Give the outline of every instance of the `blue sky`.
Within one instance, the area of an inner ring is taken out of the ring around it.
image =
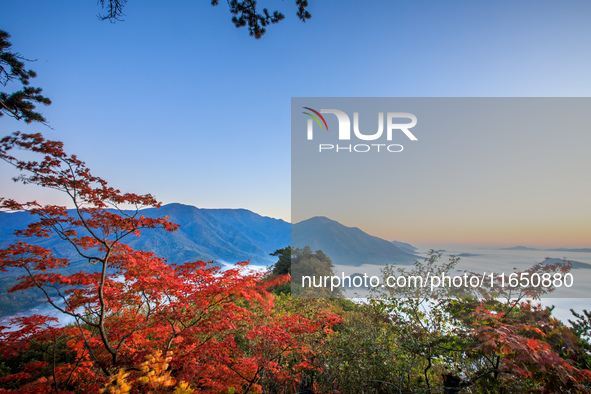
[[[539,97],[589,97],[591,90],[591,4],[587,1],[552,2],[548,1],[310,1],[311,20],[303,24],[295,17],[296,7],[291,0],[260,2],[264,6],[282,11],[287,19],[270,27],[261,40],[252,39],[245,28],[235,29],[225,1],[213,8],[208,1],[186,0],[173,1],[128,0],[125,21],[112,24],[96,19],[100,9],[94,0],[47,1],[3,2],[0,27],[12,35],[13,48],[26,57],[38,60],[29,66],[39,73],[32,86],[41,86],[54,103],[42,110],[55,130],[39,125],[26,125],[3,117],[0,122],[1,133],[41,131],[50,138],[64,141],[69,152],[78,154],[95,173],[124,191],[154,194],[162,203],[179,202],[200,207],[246,208],[263,215],[290,220],[290,97]],[[5,195],[19,197],[31,193],[8,182],[11,169],[2,165],[0,185]],[[42,195],[49,202],[54,197]]]

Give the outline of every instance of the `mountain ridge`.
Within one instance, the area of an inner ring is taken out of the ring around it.
[[[135,249],[151,251],[173,264],[199,260],[223,263],[232,263],[249,260],[256,265],[267,265],[275,263],[275,258],[269,254],[286,246],[309,246],[315,250],[321,250],[338,263],[346,265],[397,263],[405,264],[414,262],[416,250],[412,245],[396,241],[390,242],[366,233],[358,227],[347,227],[334,220],[321,216],[312,218],[293,224],[280,219],[263,216],[244,208],[202,208],[180,203],[170,203],[158,208],[146,208],[139,211],[141,215],[148,217],[168,217],[171,222],[180,225],[179,229],[171,233],[161,229],[145,230],[140,237],[130,237],[124,242]],[[5,247],[19,238],[11,234],[15,229],[24,227],[36,219],[27,212],[18,212],[12,213],[0,212],[0,247]],[[68,251],[56,236],[48,239],[39,239],[36,243],[48,248],[52,248],[63,257],[77,258],[74,251]],[[123,211],[131,214],[135,211]],[[305,234],[304,238],[299,236]]]
[[[516,246],[514,247],[498,248],[498,250],[502,250],[525,251],[553,251],[574,252],[587,253],[591,253],[591,248],[565,248],[561,247],[553,248],[534,248],[522,246]]]
[[[290,224],[284,220],[262,216],[246,209],[233,209],[227,208],[213,209],[201,208],[178,203],[171,203],[158,208],[148,208],[140,210],[139,214],[148,217],[163,217],[168,216],[170,221],[180,225],[179,229],[171,233],[161,229],[143,230],[141,237],[129,237],[123,241],[137,250],[148,250],[174,264],[198,260],[228,262],[232,263],[249,260],[254,264],[266,265],[275,262],[269,254],[290,244]],[[0,247],[4,247],[20,238],[13,235],[13,231],[34,221],[35,217],[26,212],[16,212],[12,213],[0,212]],[[36,241],[46,247],[57,249],[66,257],[72,257],[63,249],[63,243],[56,237]],[[123,211],[130,214],[134,211]]]
[[[360,266],[366,264],[378,265],[391,264],[411,264],[419,257],[414,254],[406,252],[393,243],[366,233],[357,227],[349,227],[323,216],[317,216],[299,222],[292,225],[292,247],[299,247],[309,246],[313,250],[321,250],[330,257],[334,264],[349,266]]]

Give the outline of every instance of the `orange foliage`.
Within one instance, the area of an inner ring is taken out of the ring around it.
[[[14,211],[27,210],[39,219],[16,234],[24,238],[35,238],[56,235],[82,259],[95,268],[95,272],[62,273],[72,262],[66,258],[57,258],[51,250],[24,242],[18,242],[0,251],[0,270],[19,269],[25,274],[11,291],[33,288],[41,289],[50,305],[74,319],[74,325],[69,327],[51,327],[49,318],[40,316],[15,320],[16,331],[0,330],[0,354],[7,359],[23,354],[33,345],[55,355],[50,363],[31,362],[24,370],[4,377],[19,392],[92,392],[119,393],[135,392],[220,393],[259,392],[261,377],[271,375],[286,384],[295,384],[294,363],[282,362],[297,352],[297,363],[305,363],[310,352],[304,336],[323,331],[340,320],[337,316],[325,312],[311,319],[297,315],[273,314],[273,297],[268,291],[264,273],[246,271],[247,262],[238,263],[234,268],[222,270],[204,262],[192,262],[172,267],[152,253],[134,250],[122,242],[128,235],[138,236],[142,230],[158,228],[173,232],[178,226],[163,218],[147,218],[139,214],[142,207],[160,207],[159,203],[150,195],[125,194],[107,185],[106,181],[94,176],[76,156],[66,156],[61,142],[47,141],[39,134],[15,134],[0,140],[0,157],[25,173],[18,180],[62,191],[70,197],[75,209],[52,205],[42,206],[35,202],[19,203],[13,200],[0,199],[0,208]],[[43,157],[40,161],[21,161],[9,154],[18,148],[38,153]],[[279,277],[271,285],[287,282],[289,277]],[[135,207],[133,211],[122,211],[121,205]],[[58,351],[66,354],[56,361]]]

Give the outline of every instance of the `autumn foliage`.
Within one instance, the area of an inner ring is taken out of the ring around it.
[[[22,203],[9,199],[0,199],[0,206],[6,211],[28,211],[39,219],[16,233],[29,242],[17,242],[0,252],[0,270],[19,270],[24,274],[11,291],[39,288],[51,306],[72,318],[75,324],[65,327],[52,326],[49,318],[41,316],[17,319],[12,323],[19,328],[13,332],[5,328],[0,337],[0,352],[5,360],[14,360],[12,371],[1,378],[1,384],[18,392],[98,392],[113,393],[142,392],[224,392],[261,392],[261,382],[269,377],[287,387],[295,387],[313,353],[306,340],[311,334],[320,342],[340,317],[325,311],[306,317],[296,313],[279,313],[267,288],[289,281],[289,276],[279,276],[269,283],[265,273],[246,270],[247,263],[243,262],[226,271],[201,261],[172,266],[152,253],[134,250],[122,242],[128,237],[140,236],[142,230],[158,228],[173,231],[178,227],[166,219],[145,218],[140,209],[161,205],[150,195],[125,194],[109,186],[103,179],[93,176],[83,162],[76,157],[65,155],[62,143],[44,139],[40,134],[15,134],[0,141],[0,157],[23,172],[18,181],[58,190],[69,196],[72,207],[41,205],[34,201]],[[63,275],[72,264],[72,259],[59,257],[33,241],[56,235],[91,269]],[[22,161],[11,155],[18,148],[41,155],[40,161]],[[32,351],[36,355],[22,365],[18,357]]]
[[[280,261],[271,272],[249,270],[247,261],[226,269],[201,261],[172,265],[152,253],[132,249],[124,241],[156,228],[174,232],[178,228],[166,218],[144,218],[142,208],[160,206],[151,195],[126,194],[109,186],[103,179],[93,176],[81,160],[65,154],[62,143],[45,139],[40,134],[15,134],[0,140],[0,158],[22,172],[17,181],[57,190],[69,198],[69,207],[0,199],[3,211],[29,211],[37,220],[15,233],[22,239],[0,251],[0,270],[21,273],[11,292],[39,288],[48,304],[71,319],[71,325],[58,326],[55,318],[37,315],[12,319],[11,327],[0,327],[0,393],[315,393],[413,393],[590,393],[591,381],[591,346],[582,333],[588,333],[589,321],[576,322],[574,331],[552,316],[552,311],[529,300],[540,295],[527,288],[519,294],[487,294],[459,297],[401,287],[405,294],[377,293],[363,304],[337,299],[292,298],[286,295],[293,256],[310,265],[329,258],[320,251],[304,253],[290,247],[276,251]],[[457,258],[441,264],[441,254],[433,252],[424,262],[416,262],[411,273],[431,272],[446,273],[454,269]],[[43,239],[58,236],[64,248],[59,251],[43,248]],[[569,270],[569,264],[532,266],[533,271]],[[16,152],[22,150],[39,156],[39,160],[19,160]],[[403,268],[386,266],[383,273],[389,275]]]

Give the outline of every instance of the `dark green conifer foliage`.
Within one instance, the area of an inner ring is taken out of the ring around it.
[[[50,99],[41,95],[42,89],[29,86],[30,79],[36,77],[36,73],[32,70],[25,69],[25,61],[32,61],[25,58],[18,53],[10,50],[12,45],[9,40],[11,36],[6,32],[0,29],[0,84],[5,87],[13,82],[20,82],[22,89],[12,93],[0,92],[0,116],[7,115],[16,119],[25,121],[26,123],[39,122],[46,124],[46,120],[40,113],[35,111],[37,103],[47,105],[51,104]]]
[[[257,7],[257,0],[228,0],[227,2],[232,16],[232,21],[237,28],[248,25],[249,34],[257,39],[261,38],[265,34],[267,25],[276,24],[285,18],[284,14],[278,11],[269,12],[267,8],[264,8],[261,13]],[[100,19],[113,22],[121,20],[124,15],[123,9],[128,0],[99,0],[100,7],[107,12],[99,16]],[[312,17],[310,13],[307,9],[308,5],[308,0],[296,0],[297,12],[296,14],[300,20],[304,22]],[[219,0],[211,0],[211,5],[216,6],[219,4]]]
[[[274,275],[278,275],[291,274],[291,246],[284,247],[286,248],[279,249],[269,255],[274,256],[280,256],[277,262],[273,267],[272,272]]]
[[[569,319],[568,322],[571,324],[573,332],[575,332],[578,336],[587,337],[591,337],[591,312],[584,309],[581,314],[576,312],[572,309],[570,309],[571,312],[576,318],[575,322]]]
[[[581,349],[576,365],[580,368],[591,369],[591,312],[585,309],[580,313],[578,313],[572,309],[569,309],[576,319],[577,320],[568,320],[571,326],[571,329],[579,339],[579,345]]]

